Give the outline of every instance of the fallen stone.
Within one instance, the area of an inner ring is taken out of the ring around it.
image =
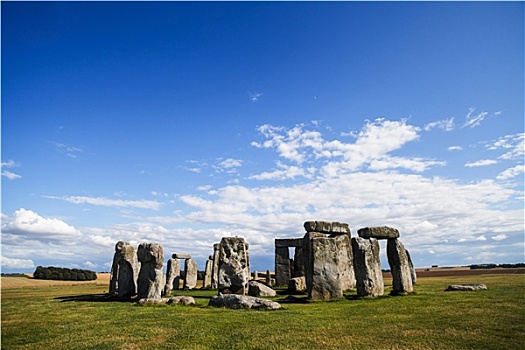
[[[306,279],[303,275],[302,277],[295,277],[289,280],[288,287],[289,292],[302,292],[306,290],[307,289],[306,284]]]
[[[462,284],[460,285],[449,285],[447,289],[444,291],[468,291],[483,290],[487,290],[487,288],[485,284]]]
[[[167,304],[172,305],[170,304],[189,305],[195,305],[195,301],[193,297],[181,296],[175,296],[177,297],[167,298],[143,298],[138,301],[139,304]]]
[[[195,301],[193,297],[183,296],[177,296],[168,299],[167,304],[171,304],[188,305],[195,305]]]
[[[242,309],[246,308],[253,309],[278,309],[282,306],[277,302],[255,297],[242,295],[232,294],[225,294],[212,297],[209,302],[209,306],[218,307],[222,307],[234,309]]]
[[[387,226],[380,227],[367,227],[359,229],[358,232],[359,237],[366,238],[384,239],[393,238],[399,238],[400,235],[398,230]]]
[[[142,298],[138,300],[139,305],[140,304],[164,304],[168,303],[169,298]]]
[[[248,284],[248,295],[251,296],[257,297],[262,296],[267,296],[271,297],[276,296],[276,291],[270,287],[263,283],[255,280],[251,280]]]

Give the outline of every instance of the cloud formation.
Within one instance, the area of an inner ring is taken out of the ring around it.
[[[6,162],[1,162],[1,169],[2,167],[1,175],[9,180],[14,180],[22,178],[22,176],[11,171],[3,169],[6,168],[11,168],[20,166],[14,160],[10,160]]]
[[[66,196],[62,197],[48,196],[44,196],[45,198],[54,199],[59,199],[68,202],[76,204],[88,204],[97,206],[118,207],[127,207],[145,209],[155,210],[159,210],[162,205],[160,202],[148,200],[133,200],[111,199],[100,197],[76,196]]]

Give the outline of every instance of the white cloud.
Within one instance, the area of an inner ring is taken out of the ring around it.
[[[11,171],[6,170],[2,170],[1,175],[2,176],[10,180],[13,180],[22,178],[22,176]],[[20,165],[19,164],[12,160],[10,160],[6,162],[1,162],[1,168],[10,168],[17,167]]]
[[[34,268],[35,266],[33,261],[29,259],[24,259],[10,258],[3,256],[1,258],[1,264],[2,268],[8,268],[21,269]]]
[[[497,234],[499,235],[492,236],[491,239],[497,241],[499,241],[507,239],[509,237],[505,234]]]
[[[509,168],[498,174],[496,178],[499,180],[505,180],[513,178],[525,172],[525,165],[517,165],[517,166],[510,168]]]
[[[13,180],[22,178],[22,176],[7,170],[3,170],[1,173],[2,176],[5,177],[10,180]]]
[[[60,153],[66,154],[68,157],[73,158],[77,158],[79,153],[83,153],[83,150],[79,148],[61,143],[54,141],[47,141],[54,146],[55,150],[56,150]]]
[[[488,112],[482,112],[476,115],[473,115],[475,110],[475,108],[470,108],[468,114],[467,114],[465,123],[462,127],[462,128],[467,127],[473,128],[480,125],[481,123],[488,114]]]
[[[525,133],[519,133],[512,135],[507,135],[496,140],[497,141],[490,142],[487,146],[487,150],[509,150],[497,158],[507,160],[517,159],[518,160],[523,160],[525,153]]]
[[[131,200],[111,199],[100,197],[74,196],[54,197],[56,196],[44,196],[45,198],[54,199],[59,199],[68,202],[76,204],[89,204],[97,206],[120,207],[130,207],[144,209],[158,210],[161,208],[162,204],[156,201],[146,200]]]
[[[85,261],[83,265],[88,268],[90,269],[94,269],[98,267],[98,265],[94,263],[93,263],[90,261]]]
[[[23,236],[32,239],[42,241],[57,241],[63,243],[71,239],[77,239],[82,237],[81,231],[61,220],[54,218],[45,218],[30,210],[21,208],[15,211],[12,218],[10,218],[3,214],[2,223],[2,234],[11,234],[17,236]]]
[[[497,162],[499,161],[489,159],[486,159],[477,161],[473,162],[467,163],[466,162],[465,167],[478,167],[491,165],[499,163]]]
[[[425,131],[430,131],[431,129],[436,128],[442,129],[445,131],[450,131],[454,130],[455,126],[454,119],[452,116],[451,118],[438,121],[429,123],[423,127]]]
[[[448,146],[448,151],[461,151],[463,149],[462,146],[450,146],[449,148]]]
[[[263,94],[264,93],[256,92],[248,92],[249,97],[252,102],[257,102],[259,99]]]

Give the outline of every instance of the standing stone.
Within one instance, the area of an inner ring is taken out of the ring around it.
[[[248,282],[250,278],[249,257],[248,252],[248,245],[242,237],[223,237],[220,243],[219,266],[219,273],[218,284],[219,294],[239,294],[243,295],[247,294]]]
[[[339,257],[337,243],[336,239],[325,237],[318,237],[312,239],[310,243],[310,255],[311,259],[308,273],[311,277],[307,281],[308,298],[312,300],[326,300],[342,298],[343,294],[342,286],[340,278]]]
[[[306,272],[307,260],[306,256],[307,252],[304,248],[305,247],[299,246],[301,247],[295,247],[294,258],[294,270],[293,268],[294,273],[293,273],[292,277],[297,277],[306,276]]]
[[[417,277],[415,269],[410,255],[408,250],[406,250],[410,271],[412,282],[413,285],[415,285],[417,281]]]
[[[219,261],[219,250],[220,244],[217,243],[213,245],[214,252],[213,255],[213,262],[212,277],[211,288],[213,289],[217,289],[218,287],[218,281]]]
[[[172,258],[167,261],[167,267],[166,282],[164,290],[164,295],[169,295],[173,289],[179,289],[180,277],[180,260]]]
[[[354,260],[354,269],[357,282],[357,294],[359,297],[370,296],[381,296],[384,292],[384,287],[379,254],[379,242],[374,238],[364,238],[359,237],[351,239],[352,243],[353,256]]]
[[[137,259],[136,249],[127,242],[119,241],[115,247],[116,250],[114,260],[114,266],[116,264],[112,270],[112,276],[110,286],[110,292],[112,287],[114,288],[111,295],[117,295],[119,299],[124,300],[128,299],[137,294],[137,282],[140,265]]]
[[[398,239],[392,238],[387,241],[387,255],[393,279],[392,286],[392,294],[394,295],[414,292],[413,291],[413,287],[408,258],[406,251],[402,243]]]
[[[259,278],[258,271],[254,271],[253,275],[253,279],[255,280],[259,280],[257,279]]]
[[[122,258],[121,249],[124,244],[129,245],[129,242],[119,241],[115,244],[115,251],[112,264],[110,281],[109,290],[109,294],[112,295],[116,295],[118,291],[118,279],[119,263]]]
[[[354,288],[356,283],[354,270],[353,265],[353,256],[350,236],[347,234],[341,234],[333,238],[336,242],[337,246],[338,262],[340,271],[340,275],[341,287],[343,291],[349,290]]]
[[[163,270],[162,272],[164,258],[163,253],[163,249],[161,245],[156,243],[141,243],[138,248],[137,255],[141,265],[138,280],[138,299],[146,298],[147,299],[156,299],[160,298],[163,290]]]
[[[270,270],[267,270],[266,272],[266,276],[265,280],[267,285],[271,286],[271,274]]]
[[[208,260],[206,262],[204,276],[203,284],[203,288],[209,288],[211,287],[212,279],[212,275],[213,263],[212,256],[210,256]]]
[[[190,258],[189,258],[185,260],[185,272],[184,289],[194,289],[197,283],[197,265],[196,261]]]
[[[289,247],[281,247],[275,246],[275,285],[280,286],[286,285],[288,281],[291,277],[291,271],[289,253]]]

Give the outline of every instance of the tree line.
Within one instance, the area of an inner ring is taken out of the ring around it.
[[[74,269],[63,268],[50,266],[51,267],[46,267],[38,266],[33,274],[34,278],[38,279],[55,280],[80,281],[87,281],[96,280],[97,276],[95,272],[90,270]]]

